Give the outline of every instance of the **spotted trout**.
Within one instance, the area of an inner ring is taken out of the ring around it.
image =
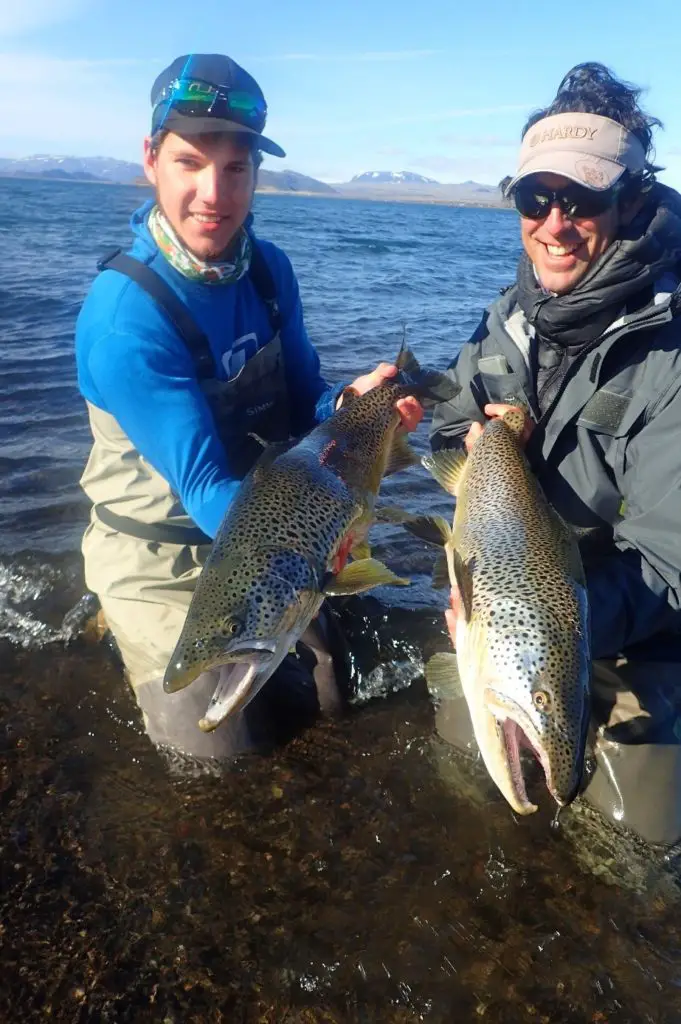
[[[164,676],[164,688],[170,694],[192,683],[202,672],[224,665],[213,697],[199,728],[208,732],[249,702],[277,669],[319,610],[326,596],[354,594],[382,584],[407,585],[410,581],[397,576],[383,564],[370,557],[366,537],[375,515],[375,499],[384,476],[419,461],[406,440],[395,404],[401,397],[416,396],[426,408],[454,396],[460,388],[441,372],[422,370],[411,352],[403,347],[397,359],[398,375],[360,396],[346,388],[341,408],[292,447],[270,445],[244,480],[225,517],[198,580],[182,632]]]
[[[522,747],[529,747],[543,767],[547,787],[560,808],[575,799],[583,772],[590,703],[590,624],[585,580],[576,535],[550,506],[519,444],[525,415],[513,408],[501,419],[490,420],[468,454],[443,450],[421,461],[457,501],[452,529],[442,517],[427,517],[404,524],[412,533],[444,544],[447,572],[441,563],[438,581],[451,582],[456,613],[456,654],[436,654],[425,669],[429,685],[442,695],[461,686],[469,709],[477,744],[490,776],[513,809],[523,815],[538,810],[528,798],[520,755]]]

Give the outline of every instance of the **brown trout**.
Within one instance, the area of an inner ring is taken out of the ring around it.
[[[521,815],[538,810],[528,799],[520,754],[523,745],[530,748],[543,767],[547,788],[561,808],[575,798],[582,777],[590,707],[590,632],[587,590],[576,535],[550,506],[519,444],[524,414],[513,408],[501,419],[489,421],[469,454],[443,450],[421,461],[457,502],[452,529],[442,517],[425,517],[405,523],[406,528],[431,542],[439,533],[457,606],[456,654],[436,654],[426,667],[426,678],[434,691],[444,695],[460,686],[467,702],[479,750],[490,775],[510,805]]]
[[[401,398],[414,395],[427,407],[455,396],[459,389],[445,374],[421,369],[411,352],[403,348],[397,359],[398,375],[359,397],[347,388],[341,408],[292,447],[271,445],[243,482],[220,528],[197,583],[182,633],[164,676],[164,688],[170,694],[188,685],[205,670],[227,665],[199,728],[209,732],[251,700],[277,668],[319,610],[326,596],[358,593],[382,584],[409,584],[371,556],[365,538],[374,519],[375,499],[384,476],[419,461],[408,445],[395,404]]]

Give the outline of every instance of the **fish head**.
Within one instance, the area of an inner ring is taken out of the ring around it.
[[[495,717],[499,740],[503,745],[512,792],[523,814],[535,808],[528,800],[520,754],[523,747],[529,748],[542,766],[548,790],[560,807],[568,805],[577,795],[582,778],[590,710],[590,663],[586,614],[581,623],[558,617],[550,607],[538,605],[530,607],[511,600],[494,607],[488,634],[489,658],[494,671],[489,675],[484,698],[488,712]],[[576,594],[584,611],[587,596]]]
[[[307,626],[322,601],[316,573],[308,560],[295,550],[263,547],[255,551],[232,550],[222,558],[207,561],[196,588],[183,629],[164,676],[164,689],[170,693],[183,689],[204,672],[220,668],[220,680],[208,712],[199,725],[207,731],[247,704],[270,677]]]

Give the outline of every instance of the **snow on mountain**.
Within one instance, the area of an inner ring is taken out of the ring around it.
[[[435,180],[413,172],[405,171],[367,171],[352,177],[351,182],[384,183],[388,183],[403,184],[407,183],[430,184],[437,184],[439,183]]]

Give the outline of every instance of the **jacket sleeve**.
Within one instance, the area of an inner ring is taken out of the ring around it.
[[[591,609],[593,658],[611,656],[660,632],[681,629],[681,449],[677,440],[681,433],[681,387],[676,380],[667,393],[659,399],[653,415],[627,446],[625,472],[619,483],[624,503],[624,518],[614,528],[616,551],[586,568]]]
[[[150,330],[145,335],[117,332],[104,333],[89,346],[87,369],[101,405],[114,417],[140,454],[166,479],[190,516],[206,534],[213,538],[240,483],[229,476],[224,448],[217,433],[214,420],[206,399],[197,382],[191,356],[184,345],[173,346],[163,332]]]
[[[307,334],[298,283],[290,262],[282,250],[277,250],[278,258],[277,274],[279,299],[283,322],[281,333],[290,406],[292,430],[295,435],[302,434],[327,418],[334,412],[337,399],[344,387],[344,382],[330,387],[321,375],[319,357]]]
[[[480,324],[469,341],[465,343],[446,371],[448,376],[461,386],[461,391],[454,400],[442,403],[435,406],[430,436],[431,447],[433,451],[445,448],[461,448],[472,421],[484,422],[485,418],[482,410],[485,400],[480,394],[476,380],[483,339],[487,336],[487,312]]]

